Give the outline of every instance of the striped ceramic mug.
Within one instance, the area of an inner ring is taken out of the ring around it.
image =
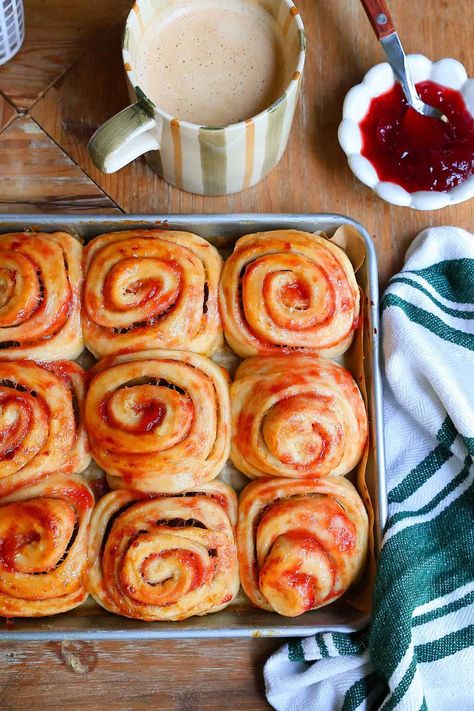
[[[278,163],[286,146],[298,97],[305,56],[305,33],[299,12],[291,0],[255,0],[274,16],[288,43],[294,69],[291,80],[282,95],[269,107],[248,120],[220,127],[202,126],[174,117],[153,103],[138,86],[134,68],[143,33],[155,14],[167,0],[137,0],[127,19],[123,38],[122,53],[131,96],[135,102],[111,118],[96,131],[87,147],[96,166],[105,173],[115,172],[144,153],[149,165],[168,182],[186,191],[206,195],[221,195],[237,192],[256,184]]]

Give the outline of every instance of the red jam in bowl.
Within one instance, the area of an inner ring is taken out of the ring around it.
[[[370,161],[376,170],[379,180],[396,183],[411,193],[417,191],[448,191],[474,174],[474,119],[467,109],[462,95],[458,91],[444,87],[430,81],[417,83],[418,93],[424,102],[441,110],[448,119],[448,123],[421,115],[408,106],[400,86],[397,82],[390,91],[373,99],[366,116],[359,125],[363,139],[362,155]]]

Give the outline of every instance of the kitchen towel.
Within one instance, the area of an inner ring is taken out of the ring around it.
[[[474,419],[474,235],[455,227],[441,227],[424,230],[409,247],[402,272],[393,277],[382,300],[382,325],[385,374],[384,391],[384,422],[389,512],[378,568],[370,629],[358,634],[326,633],[288,643],[268,660],[264,670],[267,698],[277,711],[389,710],[406,711],[466,711],[474,708]]]

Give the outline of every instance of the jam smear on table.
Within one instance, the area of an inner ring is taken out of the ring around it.
[[[400,85],[396,83],[390,91],[373,99],[366,116],[359,124],[363,139],[362,155],[370,161],[376,170],[380,180],[396,183],[410,192],[421,191],[432,191],[445,192],[462,183],[474,173],[474,119],[467,109],[462,95],[459,91],[444,87],[430,81],[417,83],[418,93],[424,102],[441,110],[448,119],[448,123],[422,115],[408,106]]]

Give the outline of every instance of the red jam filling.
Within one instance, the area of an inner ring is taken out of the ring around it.
[[[444,87],[430,81],[417,83],[418,93],[424,102],[441,110],[448,119],[448,123],[421,115],[408,106],[400,86],[397,82],[390,91],[373,99],[367,115],[360,124],[363,141],[362,154],[373,164],[380,180],[396,183],[410,192],[421,191],[432,191],[445,192],[462,183],[474,173],[474,120],[467,109],[462,95],[458,91]]]
[[[166,415],[166,406],[161,402],[153,400],[148,400],[142,403],[134,405],[135,412],[141,415],[140,422],[134,429],[135,432],[140,433],[150,432],[161,425]]]

